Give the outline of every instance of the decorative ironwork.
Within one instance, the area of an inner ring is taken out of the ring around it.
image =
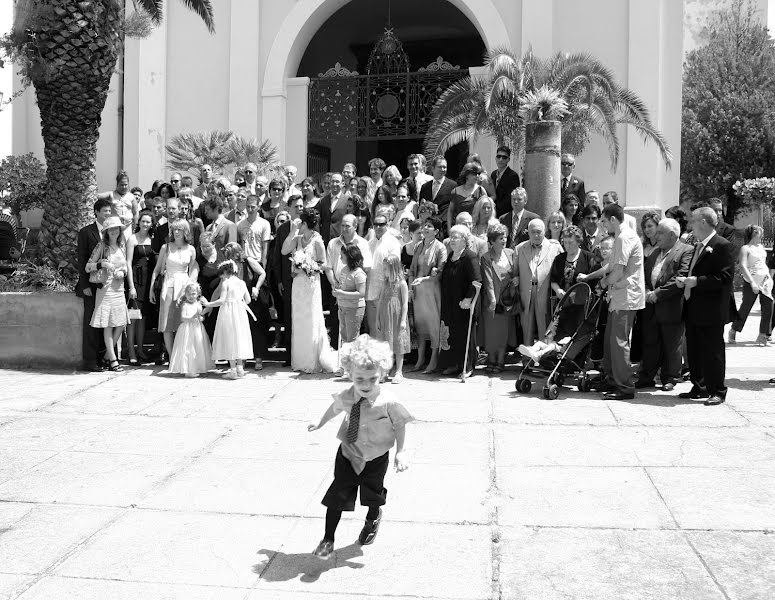
[[[322,78],[337,77],[348,77],[355,76],[359,75],[357,71],[351,71],[346,68],[342,66],[340,62],[336,62],[334,66],[323,73],[319,73],[318,76]]]
[[[408,57],[404,50],[401,42],[395,35],[392,28],[386,28],[382,36],[374,46],[371,52],[367,65],[367,74],[379,74],[402,73],[410,71],[410,65]]]
[[[409,72],[409,60],[400,41],[388,27],[372,50],[367,67],[367,75],[345,74],[339,63],[318,78],[311,79],[309,89],[309,140],[323,145],[342,138],[360,141],[383,139],[422,139],[427,132],[433,108],[437,100],[448,87],[468,74],[467,70],[454,67],[440,57],[433,63],[417,72]]]
[[[437,61],[431,63],[426,67],[421,67],[418,72],[429,72],[442,71],[459,70],[461,66],[457,65],[453,65],[446,61],[440,56],[435,60]]]

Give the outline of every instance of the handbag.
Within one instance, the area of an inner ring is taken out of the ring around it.
[[[138,307],[136,300],[132,298],[128,302],[127,307],[128,305],[128,315],[130,320],[141,320],[143,317],[141,310]]]
[[[519,287],[517,282],[510,281],[503,289],[496,304],[495,311],[496,314],[512,314],[518,312],[521,304],[519,296]]]
[[[97,287],[102,287],[103,284],[107,282],[109,276],[109,272],[107,268],[102,267],[94,271],[89,274],[89,282],[92,283],[97,284]],[[101,257],[100,261],[107,259],[107,249],[102,241],[98,244],[102,247],[101,253]]]

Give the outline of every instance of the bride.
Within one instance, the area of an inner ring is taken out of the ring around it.
[[[291,365],[293,370],[309,373],[332,372],[337,368],[337,353],[331,348],[324,322],[320,281],[320,273],[326,264],[326,254],[322,237],[315,230],[319,221],[318,212],[312,208],[303,209],[300,219],[292,221],[290,232],[283,244],[282,254],[291,254],[293,281],[291,300],[292,320]]]

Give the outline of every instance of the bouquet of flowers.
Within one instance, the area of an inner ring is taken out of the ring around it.
[[[291,256],[290,259],[294,268],[304,272],[309,277],[316,273],[320,273],[322,270],[319,264],[303,250],[299,249],[294,252]]]

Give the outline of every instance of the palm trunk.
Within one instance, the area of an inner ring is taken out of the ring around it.
[[[121,42],[119,31],[122,6],[113,0],[102,0],[89,3],[69,0],[38,0],[35,19],[28,23],[28,31],[35,32],[34,45],[39,57],[30,70],[40,112],[47,172],[47,183],[41,234],[39,240],[39,259],[53,266],[65,265],[68,272],[75,273],[76,242],[78,230],[93,219],[92,205],[96,198],[96,149],[102,113]]]
[[[557,121],[540,121],[527,124],[525,128],[525,142],[526,150],[524,174],[524,184],[528,197],[527,208],[545,219],[554,211],[559,209],[560,201],[560,165],[561,123]]]

